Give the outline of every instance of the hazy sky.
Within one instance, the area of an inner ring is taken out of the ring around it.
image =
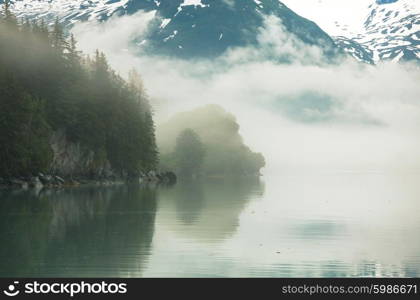
[[[105,51],[111,64],[123,75],[134,66],[141,73],[155,109],[157,124],[178,111],[186,111],[211,103],[218,104],[236,116],[245,142],[255,151],[263,153],[268,163],[265,172],[300,168],[354,170],[378,170],[382,169],[401,170],[420,169],[420,142],[418,138],[418,129],[420,125],[420,105],[418,101],[420,73],[414,66],[385,63],[377,66],[363,65],[350,58],[339,65],[324,64],[318,48],[305,44],[287,31],[276,17],[267,17],[258,35],[259,47],[244,47],[231,50],[217,60],[189,61],[143,55],[137,55],[138,49],[131,44],[132,38],[141,35],[149,21],[153,19],[153,13],[139,13],[133,15],[113,18],[107,22],[78,23],[73,29],[81,48],[89,54],[98,48]],[[261,49],[273,56],[287,55],[293,62],[287,65],[275,64],[261,58]],[[321,63],[313,65],[311,61]]]
[[[315,22],[325,31],[332,35],[342,35],[346,32],[334,24],[337,22],[341,25],[348,25],[350,31],[354,31],[356,32],[360,30],[367,15],[369,5],[375,1],[371,0],[353,0],[349,1],[345,0],[282,0],[283,3],[300,15]]]

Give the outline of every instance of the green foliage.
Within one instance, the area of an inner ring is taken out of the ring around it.
[[[180,176],[191,177],[196,177],[200,175],[205,155],[205,150],[200,138],[193,130],[189,129],[185,129],[177,136],[175,148],[173,155],[173,159],[177,172]]]
[[[45,111],[44,113],[45,102],[34,98],[28,94],[22,91],[16,83],[8,81],[3,78],[0,81],[0,93],[2,96],[0,103],[0,164],[0,175],[13,176],[32,173],[45,170],[47,168],[52,156],[52,152],[48,142],[50,132],[50,128],[48,124],[45,120]]]
[[[206,153],[201,166],[202,173],[208,176],[227,176],[232,175],[239,176],[259,174],[260,169],[265,166],[265,161],[262,154],[253,152],[245,145],[239,133],[239,127],[233,115],[229,114],[220,107],[216,105],[210,105],[188,112],[179,113],[166,123],[162,125],[158,128],[158,143],[160,151],[163,153],[161,157],[161,168],[166,169],[181,169],[189,164],[188,159],[188,147],[175,151],[176,155],[172,154],[174,150],[178,148],[178,139],[175,138],[187,128],[191,128],[199,137],[204,147]],[[182,152],[186,152],[185,160],[176,159],[177,156],[182,156]]]
[[[109,160],[114,170],[127,175],[134,175],[154,169],[158,161],[158,155],[155,139],[153,116],[142,81],[137,72],[131,71],[128,83],[111,69],[104,54],[98,50],[92,59],[83,55],[77,48],[77,42],[73,36],[67,39],[61,26],[58,21],[49,29],[43,20],[19,24],[11,11],[7,0],[0,18],[0,142],[0,175],[26,175],[47,169],[52,159],[52,154],[49,144],[49,139],[53,131],[64,130],[68,139],[94,151],[96,164],[99,166]]]

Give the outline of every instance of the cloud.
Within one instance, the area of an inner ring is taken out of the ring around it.
[[[292,34],[288,33],[281,20],[275,16],[271,15],[264,18],[263,26],[260,30],[258,37],[258,40],[261,50],[270,52],[270,56],[277,57],[293,63],[303,63],[318,62],[323,60],[322,54],[322,50],[318,47],[314,45],[308,45],[303,42]]]
[[[369,7],[375,0],[356,0],[348,1],[326,0],[282,0],[282,2],[295,12],[302,16],[315,22],[325,31],[329,34],[334,36],[343,35],[347,35],[348,31],[355,32],[361,32],[363,29],[363,25],[370,12]]]
[[[152,21],[155,16],[155,11],[148,12],[146,13],[141,11],[129,16],[125,15],[120,17],[116,16],[112,17],[106,22],[93,21],[78,23],[73,27],[72,32],[77,38],[79,44],[86,53],[92,53],[97,49],[101,49],[110,54],[118,55],[122,52],[128,52],[133,46],[133,40],[137,39],[144,35],[146,32],[148,24]]]
[[[267,17],[258,37],[259,47],[232,48],[217,60],[186,61],[162,57],[152,57],[138,52],[131,41],[135,37],[144,33],[154,13],[132,15],[114,18],[106,23],[83,23],[75,26],[73,30],[83,51],[91,52],[98,47],[106,53],[112,66],[124,75],[131,67],[136,67],[142,74],[149,93],[153,99],[158,122],[162,122],[175,112],[187,110],[209,103],[219,104],[237,116],[246,143],[266,156],[269,171],[300,168],[377,170],[382,169],[420,169],[420,143],[418,137],[420,114],[420,72],[416,66],[385,63],[377,66],[363,65],[350,58],[337,65],[331,65],[323,61],[320,49],[304,44],[296,37],[286,32],[279,19],[274,17]],[[289,64],[274,63],[266,59],[267,54],[288,57]]]
[[[233,8],[235,5],[235,0],[222,0],[223,2],[227,4],[230,8]]]

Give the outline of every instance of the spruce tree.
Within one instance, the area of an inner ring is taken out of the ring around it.
[[[57,55],[61,57],[64,53],[64,51],[67,47],[67,42],[64,36],[63,28],[59,22],[58,17],[55,21],[53,29],[51,35],[51,45]]]
[[[10,30],[17,29],[17,20],[13,13],[11,11],[11,4],[10,0],[5,0],[3,6],[3,16],[2,23]]]
[[[174,159],[176,164],[177,170],[180,176],[189,177],[196,177],[201,174],[201,170],[205,155],[205,150],[200,138],[195,131],[190,129],[186,129],[181,132],[177,138],[174,153]]]
[[[13,176],[35,174],[40,171],[48,169],[52,159],[50,140],[52,133],[56,131],[63,131],[67,139],[94,153],[94,158],[91,166],[92,170],[109,161],[114,169],[122,174],[133,175],[155,169],[158,159],[153,118],[147,95],[140,76],[137,72],[131,72],[127,82],[111,69],[104,54],[98,50],[92,59],[78,51],[76,39],[71,35],[67,41],[61,26],[57,20],[52,28],[48,28],[44,20],[30,22],[26,20],[19,24],[10,11],[10,2],[6,1],[0,19],[0,145],[0,175]]]

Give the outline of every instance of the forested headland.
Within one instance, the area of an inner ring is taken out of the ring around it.
[[[43,172],[67,175],[99,176],[107,173],[127,177],[134,176],[154,170],[158,162],[158,152],[155,140],[155,131],[152,112],[139,74],[134,70],[130,72],[128,80],[125,80],[110,67],[104,54],[98,51],[91,57],[83,54],[77,48],[77,42],[73,36],[66,37],[58,21],[53,24],[47,24],[42,20],[17,20],[6,2],[0,15],[0,177],[32,176]]]
[[[134,68],[125,79],[111,68],[104,53],[98,50],[91,56],[83,54],[77,47],[77,41],[73,35],[67,35],[58,21],[49,25],[42,20],[18,20],[10,10],[7,0],[0,15],[0,186],[10,184],[12,179],[25,179],[19,185],[37,185],[40,180],[43,184],[60,183],[69,178],[72,183],[74,179],[140,179],[175,182],[176,178],[172,170],[184,177],[258,175],[265,162],[261,154],[252,152],[243,142],[234,116],[217,106],[210,106],[190,112],[176,114],[170,122],[161,126],[158,149],[164,152],[160,163],[152,109],[140,75]]]
[[[252,151],[244,142],[239,132],[240,127],[233,115],[217,105],[208,105],[191,111],[178,113],[165,123],[157,127],[157,136],[158,144],[161,154],[161,168],[165,169],[174,170],[182,177],[229,177],[260,176],[260,170],[265,166],[264,155]]]

